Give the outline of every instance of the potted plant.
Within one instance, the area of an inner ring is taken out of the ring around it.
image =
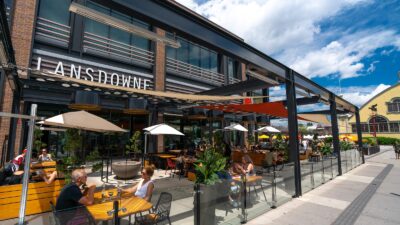
[[[127,179],[132,178],[138,175],[139,172],[141,167],[141,163],[139,159],[139,155],[141,152],[141,135],[140,131],[135,131],[135,132],[129,140],[129,143],[125,146],[126,150],[126,154],[128,155],[132,153],[133,155],[133,160],[128,161],[128,157],[127,157],[125,162],[121,161],[112,163],[112,169],[118,178]]]
[[[225,172],[226,158],[219,152],[222,150],[219,150],[214,147],[210,147],[203,152],[198,159],[195,164],[196,178],[195,183],[196,194],[200,196],[195,198],[195,211],[200,210],[200,216],[201,224],[216,224],[215,211],[216,206],[217,202],[217,198],[220,197],[217,190],[222,190],[221,185],[224,185],[220,181],[218,174]],[[195,221],[198,215],[195,212]],[[199,199],[199,202],[196,200]]]
[[[41,149],[47,146],[47,144],[41,141],[42,136],[44,135],[42,130],[38,129],[35,129],[34,132],[34,137],[33,150],[33,154],[37,156]]]

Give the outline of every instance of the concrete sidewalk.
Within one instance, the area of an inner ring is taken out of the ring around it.
[[[360,166],[342,176],[335,179],[305,194],[301,197],[293,200],[248,222],[247,225],[284,224],[302,224],[306,225],[317,224],[375,224],[400,224],[400,160],[395,160],[393,148],[388,146],[382,146],[380,154],[366,158],[366,164]]]

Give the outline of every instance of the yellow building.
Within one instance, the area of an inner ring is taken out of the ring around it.
[[[362,137],[371,137],[376,131],[376,136],[387,137],[400,138],[400,83],[399,83],[387,89],[374,97],[364,104],[360,109],[360,118],[362,133]],[[355,116],[352,116],[349,121],[352,129],[352,133],[356,135],[355,121]]]

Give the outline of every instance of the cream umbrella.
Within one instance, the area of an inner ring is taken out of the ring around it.
[[[232,125],[225,127],[224,126],[224,130],[236,131],[240,131],[247,132],[248,130],[246,128],[239,124],[232,124]]]
[[[172,127],[166,124],[162,123],[163,124],[159,124],[148,127],[143,129],[145,132],[145,146],[144,153],[142,159],[142,165],[144,165],[144,158],[147,153],[147,135],[177,135],[184,136],[184,134]]]
[[[279,133],[281,132],[277,129],[271,126],[264,126],[266,127],[262,127],[258,129],[257,128],[257,132],[261,132],[272,133]]]
[[[68,128],[72,128],[85,130],[105,133],[106,132],[127,132],[127,130],[123,129],[104,119],[100,117],[87,112],[82,110],[83,111],[77,111],[64,113],[44,120],[37,123],[40,124]]]

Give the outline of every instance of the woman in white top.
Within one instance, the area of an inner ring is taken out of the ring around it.
[[[125,193],[134,193],[135,196],[146,200],[146,201],[150,201],[151,199],[154,188],[154,184],[152,179],[151,181],[151,178],[154,173],[154,167],[152,166],[147,166],[143,168],[142,173],[142,178],[140,182],[134,186],[130,188],[123,190],[121,190]]]

